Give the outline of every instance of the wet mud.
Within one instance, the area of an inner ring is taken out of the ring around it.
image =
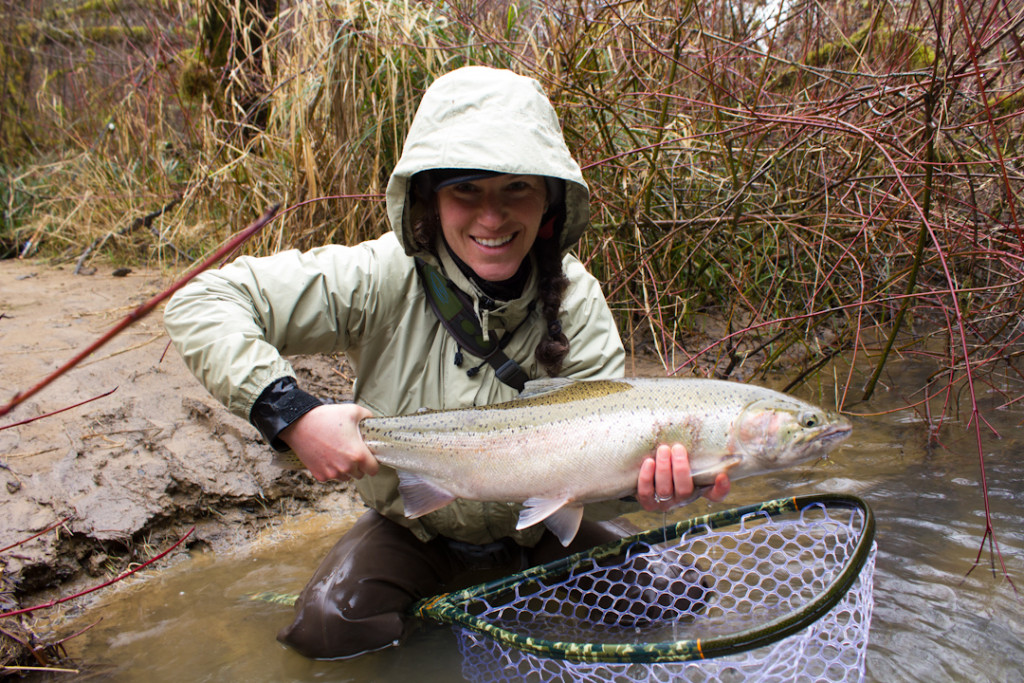
[[[281,469],[270,462],[272,453],[247,422],[230,414],[193,379],[163,331],[161,308],[129,328],[74,369],[0,419],[0,428],[112,392],[78,408],[0,431],[0,548],[11,547],[0,553],[0,612],[36,604],[111,578],[156,554],[196,527],[179,551],[161,562],[167,564],[199,547],[222,552],[246,543],[264,529],[299,511],[330,513],[353,507],[355,498],[344,483],[318,484],[306,473]],[[37,383],[172,281],[154,272],[132,272],[116,278],[110,265],[89,276],[73,276],[71,267],[58,268],[42,263],[0,260],[0,404]],[[341,399],[350,396],[351,382],[342,358],[302,357],[293,360],[304,384],[321,395]],[[56,523],[56,529],[22,542]],[[15,628],[7,618],[0,626]]]

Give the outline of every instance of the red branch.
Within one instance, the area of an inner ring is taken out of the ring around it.
[[[10,424],[0,426],[0,431],[10,428],[30,423],[34,421],[55,415],[110,395],[119,387],[115,388],[97,396],[80,402],[70,406],[41,415]]]
[[[115,578],[72,595],[54,599],[47,602],[30,607],[0,613],[0,619],[49,608],[107,587],[132,575],[163,558],[174,550],[186,540],[194,532],[194,525],[177,541],[167,549],[137,567],[121,573]]]
[[[15,547],[22,545],[59,527],[72,519],[73,518],[69,516],[55,523],[35,534],[29,537],[0,549],[0,554]]]
[[[222,258],[236,249],[254,234],[260,230],[276,216],[281,205],[274,205],[266,211],[263,216],[238,233],[198,266],[170,287],[138,307],[105,334],[29,390],[16,394],[7,405],[0,407],[0,417],[4,416],[25,400],[45,387],[100,348],[130,325],[144,317],[163,301],[168,298],[192,279]]]

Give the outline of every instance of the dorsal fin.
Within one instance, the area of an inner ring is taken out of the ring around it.
[[[508,408],[520,407],[525,402],[531,405],[555,405],[563,403],[599,398],[632,389],[632,385],[625,381],[608,379],[602,380],[579,380],[564,378],[545,378],[528,382],[523,391],[515,400],[498,405]]]
[[[519,394],[518,398],[523,399],[537,396],[552,392],[572,384],[578,381],[568,378],[543,378],[539,379],[531,380],[525,384],[523,391]]]

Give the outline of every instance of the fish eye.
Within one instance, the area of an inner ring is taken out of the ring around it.
[[[805,428],[813,428],[817,426],[822,422],[818,414],[811,412],[805,412],[800,415],[798,419],[801,425]]]

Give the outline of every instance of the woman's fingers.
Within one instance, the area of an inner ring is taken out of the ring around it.
[[[641,465],[637,487],[637,499],[646,510],[653,511],[665,511],[686,503],[691,499],[696,488],[692,476],[688,453],[682,444],[677,443],[672,445],[662,444],[658,446],[653,456],[646,459]],[[726,473],[720,473],[716,478],[714,485],[704,494],[708,499],[717,502],[722,500],[730,491],[730,483]]]

